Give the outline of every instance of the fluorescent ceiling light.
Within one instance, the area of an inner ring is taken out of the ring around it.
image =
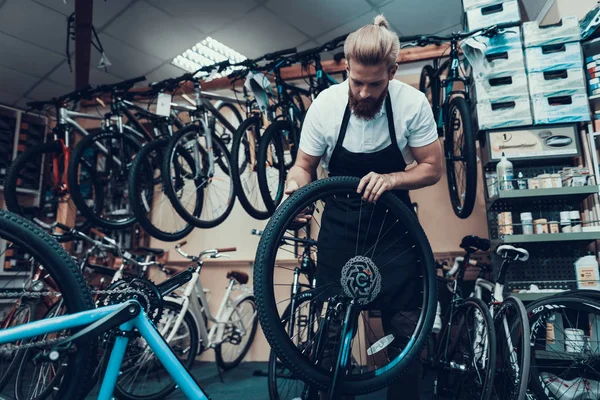
[[[247,58],[241,54],[225,45],[208,36],[206,39],[187,50],[182,54],[173,59],[172,64],[180,68],[189,72],[194,72],[202,67],[228,60],[233,64],[246,60]],[[217,77],[225,76],[235,69],[229,68],[216,76]]]

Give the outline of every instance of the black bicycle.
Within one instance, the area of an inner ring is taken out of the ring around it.
[[[444,144],[449,194],[451,203],[455,214],[462,219],[468,218],[472,213],[475,203],[477,188],[477,162],[476,131],[473,125],[472,106],[469,94],[471,80],[464,68],[459,49],[459,42],[464,39],[480,35],[490,37],[497,35],[503,29],[516,26],[512,23],[495,25],[467,33],[454,33],[447,36],[425,35],[400,38],[404,42],[408,42],[403,47],[416,45],[423,46],[433,44],[438,46],[449,42],[449,58],[442,62],[441,58],[433,60],[433,65],[426,65],[421,72],[419,87],[422,92],[426,94],[432,106],[433,114],[438,126],[438,133],[444,137]]]

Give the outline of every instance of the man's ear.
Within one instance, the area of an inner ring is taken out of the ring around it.
[[[389,75],[389,80],[395,79],[394,78],[398,68],[398,64],[394,64],[390,70]]]
[[[347,59],[345,59],[346,71],[349,72],[350,72],[349,60]]]

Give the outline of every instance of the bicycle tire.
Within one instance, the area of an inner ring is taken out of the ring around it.
[[[421,72],[419,86],[419,90],[427,96],[429,90],[431,90],[431,105],[434,118],[436,125],[439,121],[440,110],[441,92],[440,87],[441,85],[439,77],[435,77],[435,71],[432,65],[425,65]],[[429,79],[430,85],[428,87],[427,83],[427,79]]]
[[[227,131],[220,133],[216,131],[218,119],[212,113],[209,122],[209,129],[214,135],[219,137],[228,150],[231,151],[232,147],[233,137],[235,134],[235,132],[227,132]],[[242,116],[238,107],[233,103],[218,100],[212,105],[220,112],[224,109],[228,109],[231,113],[234,118],[237,122],[238,128],[244,120]],[[235,128],[235,124],[231,123],[233,124]]]
[[[258,153],[258,138],[254,138],[252,143],[246,137],[246,132],[254,126],[259,129],[260,121],[259,117],[252,117],[245,120],[240,126],[233,139],[231,156],[232,176],[236,195],[240,203],[246,212],[252,217],[259,220],[263,220],[269,218],[271,213],[267,210],[259,190],[254,199],[262,203],[262,207],[253,204],[249,198],[253,195],[258,185],[258,177],[256,168],[258,164],[256,160],[253,166],[248,160],[251,156],[250,146],[254,145],[254,150],[255,160]],[[250,180],[250,184],[254,183],[254,190],[249,194],[246,193],[247,185],[243,184]],[[248,175],[246,180],[242,183],[242,175]],[[240,151],[242,151],[244,160],[240,160]]]
[[[158,392],[140,395],[131,392],[127,389],[123,387],[123,380],[128,375],[120,374],[115,387],[115,396],[120,399],[131,400],[159,400],[165,398],[177,388],[177,384],[172,379],[166,370],[164,374],[170,382],[163,389]],[[192,314],[187,310],[181,323],[186,325],[190,336],[190,348],[183,352],[188,357],[182,363],[189,371],[195,361],[196,353],[198,346],[198,328]],[[164,302],[164,308],[173,310],[175,317],[181,313],[182,307],[179,303],[168,300]],[[155,385],[150,385],[144,379],[144,386],[154,388]],[[132,344],[128,344],[128,350],[132,349]],[[160,332],[160,322],[156,327]],[[126,352],[123,362],[125,363],[127,354]],[[173,349],[173,344],[171,343],[168,345]],[[165,369],[161,363],[159,368]],[[152,374],[156,374],[155,370]]]
[[[260,141],[258,149],[257,166],[258,180],[260,192],[264,203],[271,216],[283,198],[287,172],[285,158],[285,152],[283,146],[283,139],[276,140],[284,135],[280,132],[286,131],[290,132],[290,122],[281,120],[272,122],[264,133]],[[277,182],[277,186],[275,196],[272,195],[269,183],[268,171],[273,171],[267,168],[273,165],[276,174]],[[273,151],[269,155],[269,149]]]
[[[10,379],[14,373],[18,368],[24,356],[26,349],[25,351],[17,350],[15,355],[13,355],[9,365],[4,372],[0,378],[0,393],[3,391]],[[33,308],[31,304],[27,303],[22,303],[15,312],[13,317],[10,322],[8,326],[9,327],[15,326],[29,322],[33,313]],[[15,320],[15,316],[19,313],[23,313],[23,312],[27,313],[25,322]],[[17,324],[12,324],[17,321]]]
[[[231,361],[226,361],[223,357],[223,352],[222,343],[215,348],[215,354],[217,365],[224,370],[229,370],[235,368],[244,358],[249,351],[255,337],[258,324],[258,319],[256,315],[256,304],[254,300],[254,296],[248,296],[241,299],[235,303],[229,316],[228,321],[234,314],[234,312],[238,307],[246,302],[251,302],[254,316],[252,322],[252,326],[249,333],[249,338],[241,352]]]
[[[135,138],[127,134],[121,134],[115,131],[109,130],[105,130],[97,133],[84,137],[74,149],[68,168],[68,183],[73,201],[82,214],[95,225],[109,230],[124,229],[133,225],[136,220],[132,212],[130,215],[125,214],[122,219],[114,220],[108,219],[104,214],[104,207],[97,211],[96,207],[92,208],[87,204],[80,188],[78,176],[80,164],[85,164],[86,162],[84,153],[90,149],[95,155],[97,147],[93,143],[102,140],[123,139],[124,145],[128,147],[124,162],[125,166],[123,172],[117,179],[120,181],[128,180],[131,164],[135,155],[139,150],[141,146]],[[124,185],[123,193],[110,189],[109,196],[116,196],[119,202],[125,201],[128,207],[129,205],[126,199],[128,196],[128,185],[126,181]],[[105,196],[103,205],[105,206],[111,201],[103,191],[107,189],[104,182],[102,182],[102,191]],[[90,168],[94,169],[92,164]],[[113,173],[108,172],[109,175]]]
[[[50,157],[52,154],[63,155],[63,148],[61,142],[56,141],[35,146],[27,149],[17,157],[9,167],[4,184],[4,196],[7,209],[14,213],[24,217],[26,213],[19,203],[19,196],[17,190],[19,186],[19,181],[20,173],[31,160],[35,160],[39,157]],[[51,191],[46,192],[42,182],[42,191],[40,194],[41,205],[33,210],[33,216],[44,220],[43,216],[44,206],[48,201],[47,195]],[[103,201],[102,191],[98,182],[94,179],[95,187],[95,203],[98,207],[102,207]],[[81,223],[76,225],[76,229],[82,232],[87,232],[92,225],[92,221],[85,220]],[[57,240],[62,241],[72,240],[68,234],[64,237],[56,236]],[[55,194],[51,194],[52,203],[60,201]],[[48,168],[52,165],[52,160],[43,160]],[[43,173],[51,173],[51,171],[47,171]],[[53,197],[56,197],[55,201]]]
[[[547,318],[552,314],[562,311],[563,312],[576,310],[586,313],[595,313],[597,317],[600,317],[600,299],[590,297],[559,295],[544,298],[528,304],[527,309],[531,331],[532,357],[532,364],[530,369],[529,390],[535,395],[537,400],[556,400],[564,397],[554,395],[548,388],[544,387],[543,380],[540,375],[540,370],[538,366],[535,362],[535,352],[539,350],[536,344],[538,336],[542,337],[544,342],[547,340],[546,324]],[[574,372],[570,368],[566,371],[572,376]],[[568,354],[565,350],[564,354]]]
[[[23,218],[0,209],[0,237],[10,241],[27,250],[28,254],[43,262],[44,268],[54,281],[60,290],[62,300],[69,314],[75,313],[92,309],[94,306],[87,282],[85,281],[79,268],[75,263],[73,259],[56,240],[41,230],[38,226]],[[79,344],[75,353],[69,356],[69,361],[65,367],[65,374],[60,386],[55,392],[58,398],[70,399],[83,398],[87,390],[86,382],[90,380],[94,361],[93,356],[96,343],[93,339],[83,344]]]
[[[268,382],[269,400],[289,400],[289,398],[297,398],[302,397],[299,395],[295,396],[292,394],[293,397],[287,397],[283,398],[279,395],[279,391],[277,382],[278,368],[278,362],[276,353],[271,348],[268,363]],[[303,301],[309,300],[314,297],[312,292],[307,292],[305,293],[299,293],[296,301],[296,309],[300,308]],[[289,304],[282,315],[282,321],[284,321],[284,327],[286,321],[289,323],[291,312],[291,304]],[[308,326],[312,325],[309,320]],[[287,369],[282,363],[283,368]],[[297,392],[293,392],[294,394],[298,394]],[[289,394],[289,391],[285,392]]]
[[[197,125],[191,124],[181,130],[171,138],[166,148],[162,172],[164,189],[172,204],[182,218],[192,225],[199,228],[212,228],[218,226],[228,217],[232,210],[235,202],[235,194],[232,181],[231,181],[228,195],[227,204],[218,217],[209,220],[202,218],[202,212],[206,208],[204,202],[207,196],[202,192],[208,186],[196,179],[195,182],[197,197],[196,201],[202,203],[201,207],[195,206],[193,214],[182,204],[171,181],[171,167],[174,154],[179,151],[180,146],[179,141],[186,135],[201,128]],[[226,171],[222,171],[230,180],[231,168],[231,157],[225,146],[218,137],[212,137],[213,145],[213,151],[225,159],[229,166]],[[199,151],[202,155],[203,165],[203,170],[208,168],[206,161],[206,150],[201,146],[199,146]]]
[[[471,214],[473,210],[476,198],[477,190],[477,157],[476,140],[474,134],[470,108],[469,104],[465,98],[459,96],[452,98],[448,106],[448,113],[445,117],[446,127],[444,143],[449,194],[453,210],[456,216],[462,219],[468,218]],[[456,145],[454,135],[456,128],[462,128],[463,136],[463,143],[460,149],[460,157],[464,159],[464,176],[465,182],[464,193],[458,193],[461,189],[457,181],[455,162],[455,157]],[[460,113],[461,119],[453,118],[456,110]]]
[[[503,391],[509,385],[498,380],[498,369],[494,382],[496,397],[508,400],[525,400],[529,381],[529,372],[531,364],[530,334],[530,329],[529,320],[526,308],[521,300],[513,296],[507,296],[499,307],[494,316],[494,323],[497,342],[497,349],[499,353],[503,343],[508,343],[505,329],[509,328],[511,337],[517,329],[516,333],[520,339],[519,347],[521,350],[522,359],[517,361],[519,369],[519,375],[514,382],[518,382],[519,386],[517,390],[510,393],[510,397],[505,396]],[[510,328],[503,326],[503,321],[501,318],[510,306],[517,314],[515,319],[511,318]],[[515,363],[508,353],[508,360],[505,355],[505,361],[503,365],[498,359],[502,354],[497,354],[497,361],[498,365],[505,368]],[[514,349],[507,349],[510,351],[516,350]],[[502,396],[497,394],[502,392]]]
[[[167,145],[169,139],[162,139],[153,141],[144,145],[137,154],[130,169],[129,180],[129,185],[130,203],[136,220],[144,230],[146,232],[153,237],[164,242],[171,242],[179,240],[185,237],[193,230],[194,226],[184,221],[185,224],[179,230],[167,231],[154,224],[152,218],[155,212],[151,210],[154,200],[154,196],[158,193],[164,193],[162,189],[157,191],[154,187],[158,184],[162,186],[162,166],[163,154],[161,150]],[[152,176],[152,193],[148,196],[145,195],[144,190],[150,190],[147,184],[141,182],[145,176],[147,180],[147,174],[143,170],[152,171],[156,171],[160,174],[158,177]],[[169,207],[173,208],[173,218],[181,219],[181,217],[172,206],[170,199],[166,198],[169,202]],[[184,160],[188,162],[188,166],[192,166],[193,160],[187,159],[188,153],[183,153]],[[154,158],[149,160],[155,150],[157,152]]]
[[[487,327],[487,341],[489,348],[488,368],[485,369],[485,381],[481,390],[479,400],[490,400],[493,389],[493,380],[495,372],[496,358],[496,338],[493,321],[487,305],[480,299],[472,297],[460,300],[456,305],[447,312],[444,318],[444,327],[439,337],[436,359],[447,364],[451,362],[446,357],[447,350],[443,344],[449,340],[445,340],[446,336],[452,337],[453,333],[452,328],[453,324],[449,324],[451,312],[453,317],[452,322],[457,320],[456,314],[468,308],[473,308],[478,311],[483,316],[484,326]],[[455,389],[460,389],[460,385],[447,381],[437,385],[440,389],[444,388],[450,390]],[[449,372],[444,366],[436,370],[438,375]],[[461,398],[459,393],[453,392],[453,398]],[[473,397],[468,398],[473,399]]]
[[[299,189],[280,206],[270,220],[261,237],[256,254],[254,266],[254,291],[257,302],[260,323],[267,340],[280,359],[294,374],[308,383],[320,389],[327,389],[331,381],[331,376],[301,355],[282,326],[276,300],[273,295],[273,278],[272,273],[275,257],[285,231],[298,212],[306,208],[311,201],[338,193],[355,193],[360,179],[353,177],[334,177],[317,181]],[[340,386],[346,394],[359,394],[371,392],[386,387],[408,369],[413,360],[417,359],[426,344],[434,322],[437,304],[436,270],[430,245],[425,234],[412,211],[391,193],[387,192],[377,201],[391,210],[409,233],[406,235],[414,239],[415,246],[419,246],[419,255],[423,257],[419,262],[422,266],[420,270],[424,284],[420,318],[417,322],[412,341],[403,349],[401,359],[395,359],[393,365],[387,365],[381,370],[370,372],[368,377],[354,378],[343,377]]]
[[[35,354],[30,353],[33,349],[26,349],[20,359],[14,388],[15,400],[45,400],[54,390],[57,385],[55,382],[63,378],[64,372],[64,367],[60,361],[49,361],[50,365],[47,370],[55,372],[55,376],[50,380],[46,382],[44,379],[48,373],[40,371],[38,378],[41,379],[36,379],[28,373],[23,372],[25,367],[24,364],[28,362],[30,357],[35,357]],[[33,383],[37,381],[38,386],[40,382],[44,384],[41,389],[37,387],[35,388],[40,391],[34,396],[25,396],[23,393],[22,383],[32,382]],[[59,301],[52,306],[47,312],[43,319],[58,316],[63,303]],[[34,361],[36,368],[38,363]],[[58,364],[58,368],[56,368],[56,364]]]

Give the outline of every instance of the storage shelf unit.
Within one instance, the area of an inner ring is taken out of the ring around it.
[[[509,201],[514,199],[516,201],[526,201],[530,199],[536,201],[542,198],[552,197],[555,198],[567,198],[579,201],[590,195],[598,193],[599,189],[599,185],[587,185],[589,186],[566,187],[557,188],[535,189],[516,190],[500,191],[498,195],[490,197],[487,203],[488,209],[494,205],[499,200],[504,200]]]
[[[559,293],[562,293],[563,291],[551,291],[546,292],[532,292],[522,293],[514,292],[509,294],[511,295],[518,298],[524,302],[528,302],[535,301],[548,297],[552,296]]]
[[[600,232],[583,232],[579,233],[566,233],[544,234],[518,235],[506,235],[502,238],[491,241],[496,244],[514,244],[537,243],[562,242],[569,241],[575,242],[582,241],[589,241],[600,240]]]

